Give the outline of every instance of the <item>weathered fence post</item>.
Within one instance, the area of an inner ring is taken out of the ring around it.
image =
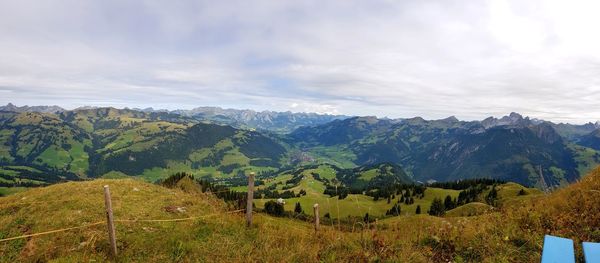
[[[113,216],[112,204],[111,199],[109,187],[110,186],[106,185],[104,187],[104,192],[106,211],[107,219],[108,233],[111,249],[112,254],[116,259],[117,253],[117,249],[114,223]]]
[[[315,231],[319,231],[319,219],[320,221],[319,214],[319,206],[318,204],[314,204],[313,208],[314,210],[314,225]]]
[[[248,177],[248,185],[247,198],[246,217],[247,225],[249,228],[252,224],[253,214],[252,216],[253,204],[254,181],[255,173],[251,172]]]

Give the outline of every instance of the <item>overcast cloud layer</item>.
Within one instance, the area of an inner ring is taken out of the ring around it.
[[[547,120],[579,123],[600,120],[600,1],[469,1],[347,1],[184,1],[62,0],[58,1],[0,0],[0,103],[39,105],[53,104],[69,108],[87,105],[124,107],[189,108],[206,105],[239,108],[322,112],[341,114],[399,117],[422,116],[430,120],[453,115],[466,120],[505,115],[512,111]]]

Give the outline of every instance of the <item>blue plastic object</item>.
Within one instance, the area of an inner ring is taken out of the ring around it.
[[[544,239],[542,258],[541,263],[575,263],[574,247],[573,242],[571,239],[564,238],[546,235]]]
[[[583,242],[583,250],[586,262],[589,263],[596,263],[600,262],[600,243]]]

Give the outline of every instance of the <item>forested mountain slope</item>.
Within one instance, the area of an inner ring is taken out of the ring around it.
[[[169,113],[147,113],[129,110],[119,110],[111,108],[99,108],[64,112],[57,114],[30,112],[17,113],[13,112],[1,112],[0,117],[0,155],[3,173],[2,183],[9,184],[40,183],[100,176],[111,171],[134,175],[150,174],[149,177],[160,177],[168,172],[160,169],[198,170],[203,167],[205,175],[229,175],[242,173],[250,167],[258,169],[274,169],[279,167],[286,150],[280,143],[257,132],[240,130],[227,126],[199,123],[192,119]],[[37,178],[42,175],[48,178]]]
[[[387,162],[400,164],[417,180],[425,181],[430,180],[444,181],[468,178],[487,177],[518,182],[522,184],[541,186],[542,180],[538,167],[542,166],[542,175],[547,185],[559,185],[574,181],[583,173],[600,163],[600,154],[595,150],[578,145],[564,138],[548,122],[534,122],[515,113],[500,119],[487,119],[483,121],[464,122],[451,118],[429,121],[419,118],[396,120],[379,119],[372,117],[359,117],[336,121],[318,126],[301,128],[290,134],[290,143],[300,145],[305,151],[344,163],[351,163],[355,165],[372,164]],[[334,152],[333,148],[346,153]]]

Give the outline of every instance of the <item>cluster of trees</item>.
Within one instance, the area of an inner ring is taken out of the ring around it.
[[[390,210],[386,211],[386,215],[399,216],[401,212],[401,208],[399,203],[397,203],[393,205],[393,206]]]
[[[444,204],[440,198],[434,198],[428,212],[429,215],[438,216],[442,216],[445,212],[446,210]]]
[[[274,201],[270,200],[272,201],[267,201],[264,205],[264,210],[267,214],[275,216],[284,216],[285,211],[284,208],[283,204],[277,203],[279,202]]]
[[[453,198],[449,195],[443,200],[435,197],[428,212],[430,215],[441,216],[447,211],[468,203],[476,201],[479,201],[483,192],[488,190],[491,183],[491,189],[486,196],[485,194],[484,200],[488,205],[497,206],[498,194],[495,183],[502,182],[498,180],[486,179],[476,179],[472,180],[465,180],[469,182],[463,183],[459,182],[455,183],[450,183],[449,185],[457,187],[468,187],[459,193],[458,198]],[[518,195],[525,195],[525,192],[522,188]],[[440,185],[444,185],[447,183],[440,183]]]
[[[286,199],[290,198],[299,197],[303,195],[307,195],[305,191],[301,191],[297,194],[293,193],[295,192],[291,190],[286,190],[282,192],[275,190],[263,189],[259,189],[261,190],[256,190],[254,193],[254,197],[257,199],[263,199],[261,198],[272,199],[281,198]]]
[[[288,198],[299,197],[301,196],[306,195],[306,191],[302,190],[297,194],[290,190],[286,190],[280,193],[277,189],[276,191],[277,185],[282,184],[280,183],[276,183],[278,184],[273,184],[265,188],[261,189],[255,190],[254,194],[254,198],[258,199],[267,198],[271,199],[278,198]]]
[[[232,191],[227,187],[223,185],[215,184],[207,179],[203,179],[195,180],[193,174],[188,174],[184,172],[180,172],[174,174],[163,180],[158,183],[161,185],[170,188],[175,188],[182,179],[188,179],[195,183],[198,188],[201,192],[211,192],[217,197],[232,205],[237,209],[245,209],[247,202],[247,194],[245,193]]]
[[[439,198],[434,198],[431,205],[430,209],[428,212],[430,215],[439,216],[443,215],[447,211],[455,208],[461,205],[466,204],[460,201],[461,200],[459,195],[459,201],[458,199],[450,197],[452,196],[447,195],[443,201]],[[491,205],[496,205],[497,199],[497,193],[495,185],[485,198],[487,203]],[[466,191],[460,192],[462,193]]]
[[[231,174],[234,170],[243,167],[238,163],[232,163],[234,164],[225,165],[217,167],[217,170],[222,172],[226,174]]]
[[[302,208],[299,202],[297,202],[294,209],[294,213],[300,214],[304,213]]]
[[[321,181],[322,182],[326,184],[327,185],[332,183],[329,179],[320,177],[320,175],[319,174],[315,172],[311,172],[311,174],[315,180]],[[337,181],[336,179],[333,180]]]
[[[504,181],[496,179],[479,178],[477,179],[465,179],[452,182],[437,182],[429,184],[430,187],[458,190],[463,190],[481,185],[488,186],[505,183]]]
[[[279,173],[275,170],[264,170],[256,173],[258,178],[269,178],[276,177],[278,174]]]
[[[238,170],[237,174],[235,176],[226,178],[212,178],[213,181],[218,182],[231,186],[247,186],[248,182],[248,178],[244,171],[242,170]],[[265,180],[257,179],[256,179],[254,183],[255,186],[265,185]],[[211,176],[204,176],[207,178],[211,178]]]
[[[397,184],[392,194],[387,196],[387,200],[388,204],[394,199],[396,198],[396,193],[399,197],[398,200],[386,213],[386,215],[398,216],[401,212],[401,204],[409,205],[414,204],[416,198],[422,199],[425,195],[426,187],[419,185],[401,184]],[[416,215],[421,213],[421,208],[418,204],[415,211]],[[389,193],[389,191],[384,191],[384,193]]]
[[[402,200],[398,200],[392,207],[392,208],[386,211],[386,215],[399,216],[401,213],[401,204],[403,203],[407,205],[413,204],[415,200],[411,197],[409,197]],[[415,212],[417,214],[421,214],[421,209],[420,205],[417,205]],[[390,203],[391,199],[388,199],[388,203]]]
[[[410,184],[395,184],[395,185],[383,188],[371,188],[366,191],[365,194],[373,197],[375,202],[381,198],[394,199],[396,195],[401,196],[402,202],[405,202],[406,204],[410,204],[414,203],[414,198],[422,199],[425,195],[426,187],[422,185]],[[406,199],[410,199],[407,202]]]
[[[457,204],[459,205],[463,205],[468,203],[473,202],[478,200],[479,196],[483,191],[487,189],[487,186],[481,185],[477,185],[479,186],[472,187],[468,189],[462,190],[459,194],[458,198],[457,199]]]
[[[346,198],[349,194],[361,194],[364,192],[360,189],[350,188],[343,186],[338,186],[326,185],[326,189],[324,190],[324,194],[329,195],[332,197],[337,196],[338,196],[338,199],[342,200]]]
[[[297,185],[303,178],[303,176],[301,175],[295,175],[295,176],[285,182],[286,185]]]
[[[59,169],[48,167],[41,165],[29,165],[27,166],[32,167],[40,171],[35,171],[23,168],[9,167],[4,167],[2,169],[14,171],[19,174],[16,176],[0,173],[0,178],[5,179],[0,184],[3,187],[34,187],[66,181],[76,181],[81,179],[75,174],[63,169]],[[24,165],[24,163],[18,163]]]
[[[497,193],[495,187],[497,183],[502,183],[502,181],[490,179],[474,179],[470,180],[465,180],[458,183],[462,187],[467,187],[459,193],[459,195],[456,201],[456,206],[458,206],[477,201],[481,201],[480,199],[483,192],[488,190],[491,185],[492,189],[488,195],[491,194],[491,196],[485,198],[486,202],[491,205],[495,205],[497,197]]]
[[[456,208],[458,206],[456,198],[453,199],[451,196],[447,195],[445,199],[444,200],[444,207],[446,211]]]
[[[401,203],[405,203],[406,205],[410,205],[414,203],[414,200],[413,195],[412,195],[409,193],[405,193],[400,196],[399,201]],[[418,196],[419,198],[423,198],[424,196],[424,194],[419,194]]]
[[[180,180],[186,177],[188,177],[191,179],[193,179],[193,175],[185,173],[186,172],[180,172],[173,174],[167,178],[162,180],[160,183],[162,186],[170,188],[174,188]]]
[[[377,163],[379,164],[366,165],[350,169],[341,169],[333,167],[336,171],[336,179],[341,181],[345,185],[355,185],[360,176],[365,172],[371,170],[376,169],[377,176],[371,178],[365,186],[365,190],[373,188],[386,188],[391,185],[400,184],[404,182],[403,178],[408,178],[400,166],[388,163]]]
[[[34,187],[43,186],[47,184],[43,184],[30,182],[17,181],[15,182],[0,182],[0,187],[29,187],[27,188]]]
[[[494,206],[498,205],[497,204],[498,194],[495,186],[495,184],[487,195],[485,199],[488,204]]]
[[[242,209],[246,208],[247,202],[247,193],[233,191],[226,187],[222,185],[217,185],[207,180],[196,180],[200,186],[202,192],[207,192],[209,191],[219,198],[229,203],[233,204],[236,209]]]
[[[434,198],[428,212],[429,215],[440,216],[441,216],[447,211],[456,208],[458,205],[457,200],[452,198],[451,196],[447,195],[443,202],[442,199],[438,198]]]
[[[305,214],[299,202],[296,203],[293,211],[291,212],[285,211],[285,209],[284,205],[275,201],[271,200],[265,203],[263,211],[268,214],[274,216],[283,217],[285,216],[294,218],[302,220],[308,220],[310,217]]]
[[[294,191],[288,189],[291,189],[289,188],[282,188],[286,191],[280,192],[277,189],[277,185],[281,185],[281,181],[280,183],[274,184],[262,189],[255,190],[254,195],[255,198],[258,199],[266,198],[270,199],[277,198],[285,198],[283,199],[290,198],[299,197],[303,196],[307,194],[305,190],[301,189],[296,195]],[[261,184],[264,184],[264,181],[261,181]]]

